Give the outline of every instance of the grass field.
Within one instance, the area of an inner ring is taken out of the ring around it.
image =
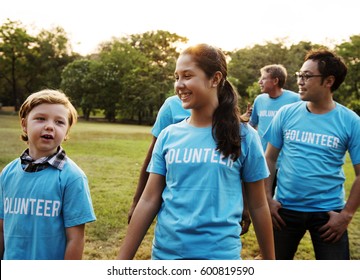
[[[102,123],[83,122],[81,121],[72,128],[69,140],[63,145],[68,155],[84,170],[88,177],[97,221],[86,226],[86,242],[84,254],[84,259],[93,260],[104,260],[115,259],[127,226],[127,214],[137,182],[141,165],[151,140],[151,127]],[[26,146],[20,139],[20,128],[17,116],[5,115],[0,115],[0,171],[9,162],[20,155]],[[352,259],[360,259],[360,211],[358,211],[349,227],[351,253]],[[256,257],[258,253],[258,248],[252,226],[249,231],[243,238],[243,245],[242,258],[250,260]],[[305,236],[297,252],[296,259],[310,260],[314,258],[312,247],[309,236]],[[138,251],[136,259],[150,259],[153,231],[151,227]],[[347,195],[354,178],[353,169],[348,159],[344,170],[347,176],[346,187]]]

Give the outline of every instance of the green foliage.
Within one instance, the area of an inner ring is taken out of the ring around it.
[[[0,61],[0,77],[3,87],[0,91],[1,101],[4,105],[13,105],[17,109],[18,109],[23,98],[23,88],[25,87],[27,80],[26,74],[28,74],[22,70],[30,67],[27,58],[30,53],[31,44],[35,41],[35,38],[27,34],[26,30],[20,22],[8,19],[0,28],[0,54],[1,52]]]
[[[63,68],[78,56],[71,54],[71,47],[68,41],[67,35],[62,28],[56,27],[49,31],[43,30],[36,36],[30,36],[24,26],[18,21],[11,21],[9,18],[0,28],[0,104],[15,106],[16,110],[28,95],[33,92],[46,88],[59,88],[61,80],[60,79]]]
[[[111,112],[114,120],[118,114],[121,118],[125,118],[134,119],[134,115],[139,115],[140,123],[143,111],[149,104],[148,96],[150,92],[154,93],[152,85],[154,81],[151,80],[152,67],[150,62],[147,58],[144,53],[132,47],[130,43],[124,40],[115,40],[109,44],[107,49],[100,52],[100,60],[106,70],[107,75],[103,79],[104,85],[103,90],[99,92],[102,96],[103,103],[101,107],[107,112],[112,108]]]
[[[85,59],[77,60],[67,65],[63,71],[61,76],[62,80],[60,87],[71,99],[75,107],[80,107],[84,115],[84,118],[88,120],[90,115],[91,111],[97,108],[96,103],[94,99],[96,100],[96,96],[98,87],[97,80],[92,79],[92,69],[95,68],[96,61]]]
[[[294,75],[295,72],[299,70],[304,60],[305,55],[310,49],[324,47],[319,45],[308,42],[300,42],[296,45],[286,46],[284,41],[279,40],[275,43],[269,42],[263,45],[257,45],[243,49],[240,49],[230,53],[229,74],[243,101],[241,105],[243,109],[247,106],[243,102],[252,102],[256,96],[260,93],[260,89],[256,85],[260,76],[260,69],[266,65],[275,64],[281,64],[287,69],[288,75],[287,81],[284,87],[297,92],[298,87]]]
[[[88,59],[75,60],[63,70],[61,88],[71,96],[77,106],[81,106],[85,119],[89,118],[91,112],[94,108],[103,110],[108,121],[114,122],[116,118],[121,119],[137,120],[140,125],[144,122],[152,123],[156,116],[157,111],[166,98],[167,94],[173,87],[173,80],[172,75],[176,59],[178,55],[175,45],[180,42],[184,42],[188,39],[161,30],[154,32],[149,32],[118,39],[115,38],[108,42],[101,44],[98,54]]]
[[[258,83],[259,82],[255,82],[247,88],[247,90],[249,97],[248,102],[253,103],[257,95],[258,95],[260,91],[260,87]]]
[[[350,37],[350,41],[342,43],[336,47],[336,50],[339,55],[344,58],[344,60],[348,68],[347,76],[344,82],[335,94],[339,102],[352,108],[358,111],[356,111],[359,115],[359,106],[357,105],[360,99],[360,35]]]
[[[44,88],[60,88],[71,96],[76,107],[82,111],[86,120],[94,110],[102,110],[106,119],[111,122],[118,120],[122,121],[152,124],[160,107],[166,98],[173,93],[173,73],[179,49],[189,39],[163,30],[151,31],[140,34],[134,34],[99,44],[98,52],[85,57],[73,53],[66,32],[60,27],[40,31],[36,36],[30,36],[21,22],[8,20],[0,27],[0,104],[19,107],[28,94]],[[313,48],[326,47],[309,42],[301,42],[290,45],[283,40],[278,39],[273,42],[225,52],[229,58],[228,77],[241,96],[240,105],[243,112],[246,108],[247,102],[251,102],[260,92],[256,85],[262,67],[269,64],[283,64],[287,70],[288,78],[285,87],[296,92],[298,88],[294,74],[302,65],[306,52]],[[334,94],[335,100],[358,112],[357,102],[360,98],[360,35],[355,35],[333,48],[343,58],[348,66],[348,74],[346,80]]]
[[[360,116],[360,100],[351,100],[348,104],[349,109],[353,110],[356,113]]]
[[[55,27],[48,31],[43,29],[36,37],[34,45],[32,49],[32,54],[28,56],[29,65],[33,67],[28,71],[32,74],[32,80],[29,84],[28,88],[29,92],[37,91],[38,89],[47,88],[51,88],[55,89],[59,88],[61,81],[61,74],[65,66],[72,62],[77,56],[71,53],[71,46],[68,40],[66,32],[60,27]]]
[[[151,140],[150,127],[146,126],[124,125],[104,123],[97,123],[80,121],[70,130],[70,139],[63,145],[67,153],[84,171],[88,176],[92,199],[97,218],[96,222],[86,225],[86,241],[84,259],[97,260],[104,260],[115,259],[127,229],[127,214],[132,201],[141,167]],[[21,130],[17,116],[0,115],[0,122],[2,126],[0,132],[0,171],[9,162],[19,156],[26,146],[20,139]],[[360,210],[358,210],[349,226],[349,234],[351,255],[352,259],[360,260]],[[246,260],[254,259],[260,253],[252,225],[249,232],[242,237],[243,246],[242,258]],[[308,260],[315,259],[310,239],[307,234],[300,245],[295,259]],[[137,253],[136,259],[150,259],[153,232],[153,227],[148,232]],[[355,177],[349,157],[347,157],[344,169],[346,177],[345,186],[347,196]]]
[[[137,117],[140,125],[143,118],[148,119],[150,123],[153,122],[155,115],[167,96],[168,93],[173,90],[173,74],[175,67],[176,60],[179,54],[177,50],[177,46],[182,43],[186,43],[188,39],[167,31],[159,30],[157,31],[152,31],[139,34],[130,35],[128,39],[131,46],[136,50],[143,54],[146,58],[146,66],[141,66],[132,73],[133,75],[127,81],[131,81],[132,87],[132,91],[135,95],[131,97],[130,101],[134,104],[135,109],[134,113]]]

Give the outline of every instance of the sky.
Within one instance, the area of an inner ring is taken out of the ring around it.
[[[280,39],[289,44],[295,44],[300,41],[309,41],[330,46],[348,40],[353,35],[360,35],[360,21],[359,17],[360,1],[354,0],[217,0],[183,0],[177,1],[167,0],[83,0],[4,0],[0,6],[0,26],[8,18],[14,21],[20,21],[31,35],[37,35],[41,29],[49,30],[53,27],[58,26],[62,27],[67,33],[74,51],[84,55],[96,52],[98,45],[102,42],[132,34],[138,34],[150,31],[165,30],[189,38],[189,44],[204,43],[212,44],[225,50],[230,51],[268,42],[275,42]]]

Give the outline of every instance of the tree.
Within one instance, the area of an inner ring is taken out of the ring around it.
[[[25,29],[19,21],[12,21],[9,18],[0,28],[0,78],[3,82],[5,88],[0,89],[1,101],[6,104],[15,106],[15,110],[18,110],[23,99],[24,91],[23,86],[24,86],[27,73],[24,70],[29,63],[27,60],[28,55],[31,51],[31,47],[33,46],[35,39],[27,33]]]
[[[46,88],[59,88],[61,80],[60,79],[63,68],[77,56],[71,53],[71,46],[63,29],[59,27],[54,28],[49,31],[43,30],[36,36],[30,36],[20,22],[16,21],[12,21],[8,19],[0,28],[0,84],[5,86],[0,87],[0,102],[9,105],[13,105],[17,110],[28,94]]]
[[[337,54],[341,56],[344,60],[348,68],[347,76],[344,82],[341,86],[335,93],[334,97],[341,103],[347,106],[356,112],[360,115],[360,51],[360,35],[355,35],[350,37],[350,39],[348,42],[344,42],[336,47]]]
[[[67,65],[64,69],[61,76],[62,79],[61,84],[61,88],[71,99],[74,106],[82,109],[83,116],[87,120],[89,120],[90,114],[97,106],[96,102],[97,100],[97,90],[98,86],[97,81],[92,79],[91,68],[97,63],[95,60],[81,59],[82,60],[77,60]]]
[[[101,96],[99,105],[105,112],[106,117],[111,121],[115,121],[115,117],[133,119],[133,111],[135,110],[134,97],[140,96],[144,90],[142,87],[140,91],[133,92],[134,85],[141,86],[145,86],[141,82],[141,78],[135,69],[146,69],[146,67],[149,63],[145,55],[133,48],[125,38],[119,40],[115,39],[104,46],[99,54],[99,61],[101,61],[101,66],[102,70],[98,72],[98,78],[102,80],[102,87],[99,93]],[[144,104],[142,109],[147,108]]]
[[[29,65],[29,71],[32,78],[28,83],[27,87],[30,92],[42,88],[59,88],[61,81],[61,73],[65,66],[71,62],[76,58],[80,57],[72,53],[71,47],[65,31],[60,27],[55,27],[50,30],[43,30],[35,37],[36,43],[33,49],[32,55],[28,57]]]
[[[123,119],[137,120],[139,124],[146,122],[152,122],[154,117],[154,111],[159,109],[167,96],[173,89],[173,74],[176,60],[179,54],[176,49],[176,45],[187,41],[187,39],[165,31],[157,31],[133,35],[103,43],[100,47],[100,51],[97,58],[102,64],[102,72],[107,74],[98,74],[98,77],[102,76],[103,86],[99,93],[102,97],[99,104],[105,110],[107,118],[113,119],[115,112]]]
[[[129,37],[130,44],[137,50],[146,55],[150,63],[147,69],[152,71],[147,73],[151,82],[146,86],[150,86],[153,88],[147,90],[151,97],[147,97],[148,101],[147,104],[148,108],[147,109],[151,117],[154,109],[157,110],[159,109],[170,92],[173,93],[173,83],[174,79],[173,77],[176,61],[179,55],[177,48],[180,45],[188,42],[188,38],[177,35],[177,34],[162,30],[144,32],[143,34],[134,34]],[[149,82],[144,78],[143,76],[143,82]]]

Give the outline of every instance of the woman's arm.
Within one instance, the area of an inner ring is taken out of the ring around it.
[[[144,191],[135,209],[132,217],[130,221],[126,235],[124,239],[118,255],[116,259],[133,259],[147,231],[157,214],[160,208],[162,201],[162,193],[165,186],[165,177],[161,175],[151,173],[150,175]]]
[[[263,259],[273,260],[275,257],[274,243],[272,223],[270,212],[265,193],[264,180],[260,180],[255,182],[244,182],[246,197],[253,225],[261,252]]]

